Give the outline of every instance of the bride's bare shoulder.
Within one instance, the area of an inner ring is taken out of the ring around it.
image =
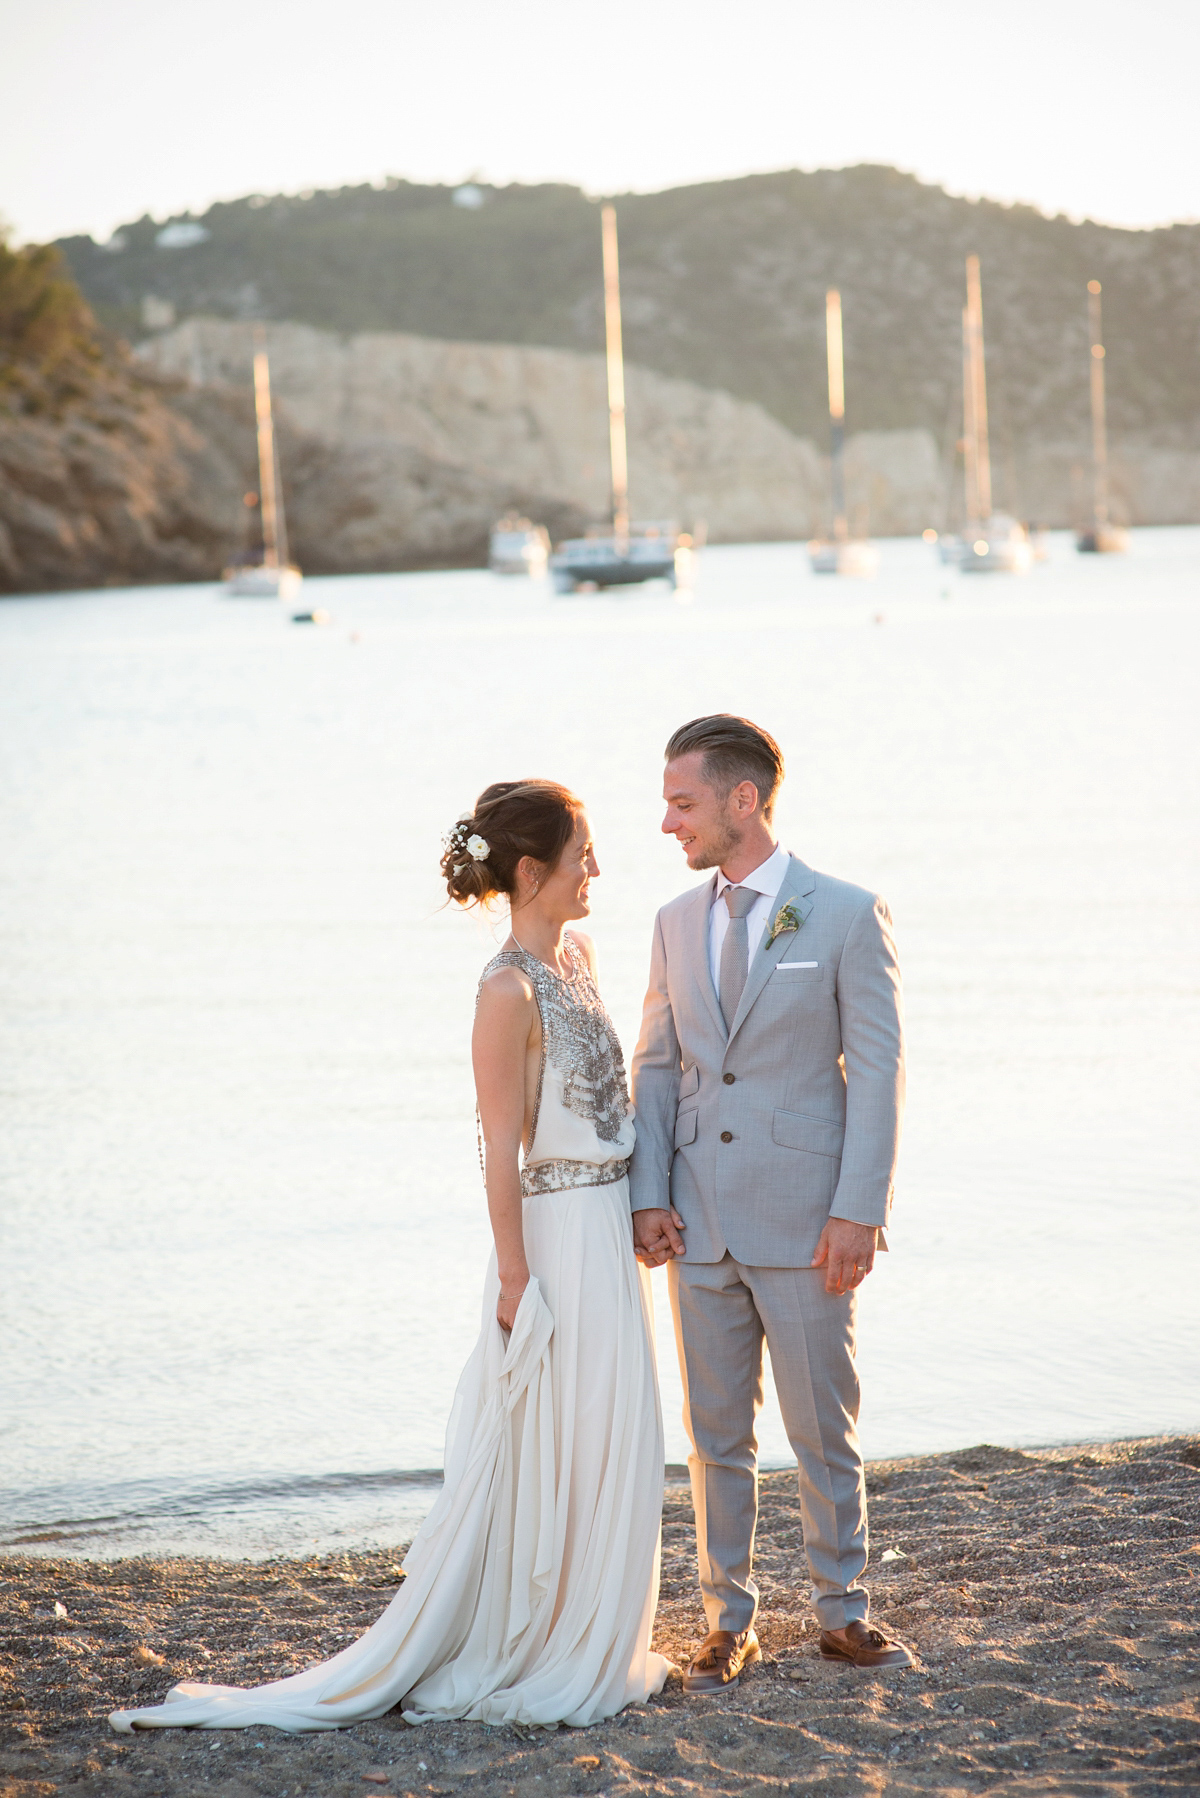
[[[521,967],[513,963],[503,963],[484,972],[479,989],[479,1004],[491,1007],[508,1007],[524,1005],[536,1001],[531,979]]]
[[[531,979],[521,967],[510,963],[493,968],[485,974],[480,984],[475,1011],[473,1033],[474,1055],[502,1056],[510,1052],[520,1052],[522,1045],[535,1047],[540,1041],[540,1013]]]

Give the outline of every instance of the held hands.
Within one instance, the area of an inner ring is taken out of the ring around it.
[[[827,1220],[811,1263],[813,1267],[826,1266],[826,1292],[840,1296],[858,1287],[873,1268],[877,1239],[876,1228],[832,1217]],[[642,1209],[633,1214],[633,1237],[637,1259],[650,1268],[660,1266],[675,1257],[684,1255],[683,1221],[678,1212],[673,1207]]]
[[[810,1266],[815,1267],[826,1266],[825,1291],[830,1294],[840,1296],[858,1287],[873,1268],[877,1239],[876,1228],[831,1216],[826,1222]]]
[[[506,1278],[501,1276],[501,1289],[496,1311],[497,1320],[503,1330],[510,1332],[513,1327],[521,1299],[530,1277],[527,1269]]]
[[[642,1209],[634,1212],[632,1217],[634,1246],[637,1259],[648,1268],[658,1267],[675,1257],[681,1257],[686,1253],[682,1232],[684,1227],[682,1218],[673,1207]]]

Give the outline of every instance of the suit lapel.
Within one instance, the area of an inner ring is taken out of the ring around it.
[[[731,1042],[764,988],[777,963],[796,942],[796,933],[784,933],[768,944],[771,927],[779,909],[791,901],[802,919],[806,920],[812,909],[816,875],[798,858],[791,855],[789,870],[771,908],[766,929],[749,967],[746,984],[729,1035]]]
[[[715,1026],[723,1038],[726,1034],[726,1028],[712,980],[709,951],[709,920],[717,879],[715,875],[696,890],[687,925],[689,958],[696,971],[696,981],[702,1001],[706,1005]]]

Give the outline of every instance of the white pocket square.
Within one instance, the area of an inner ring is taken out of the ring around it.
[[[776,964],[777,970],[790,969],[813,969],[817,968],[819,964],[815,961],[781,961]]]

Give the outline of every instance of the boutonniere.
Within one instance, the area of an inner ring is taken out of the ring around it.
[[[767,941],[768,948],[780,935],[799,931],[804,921],[793,901],[787,901],[778,911],[774,919]]]

